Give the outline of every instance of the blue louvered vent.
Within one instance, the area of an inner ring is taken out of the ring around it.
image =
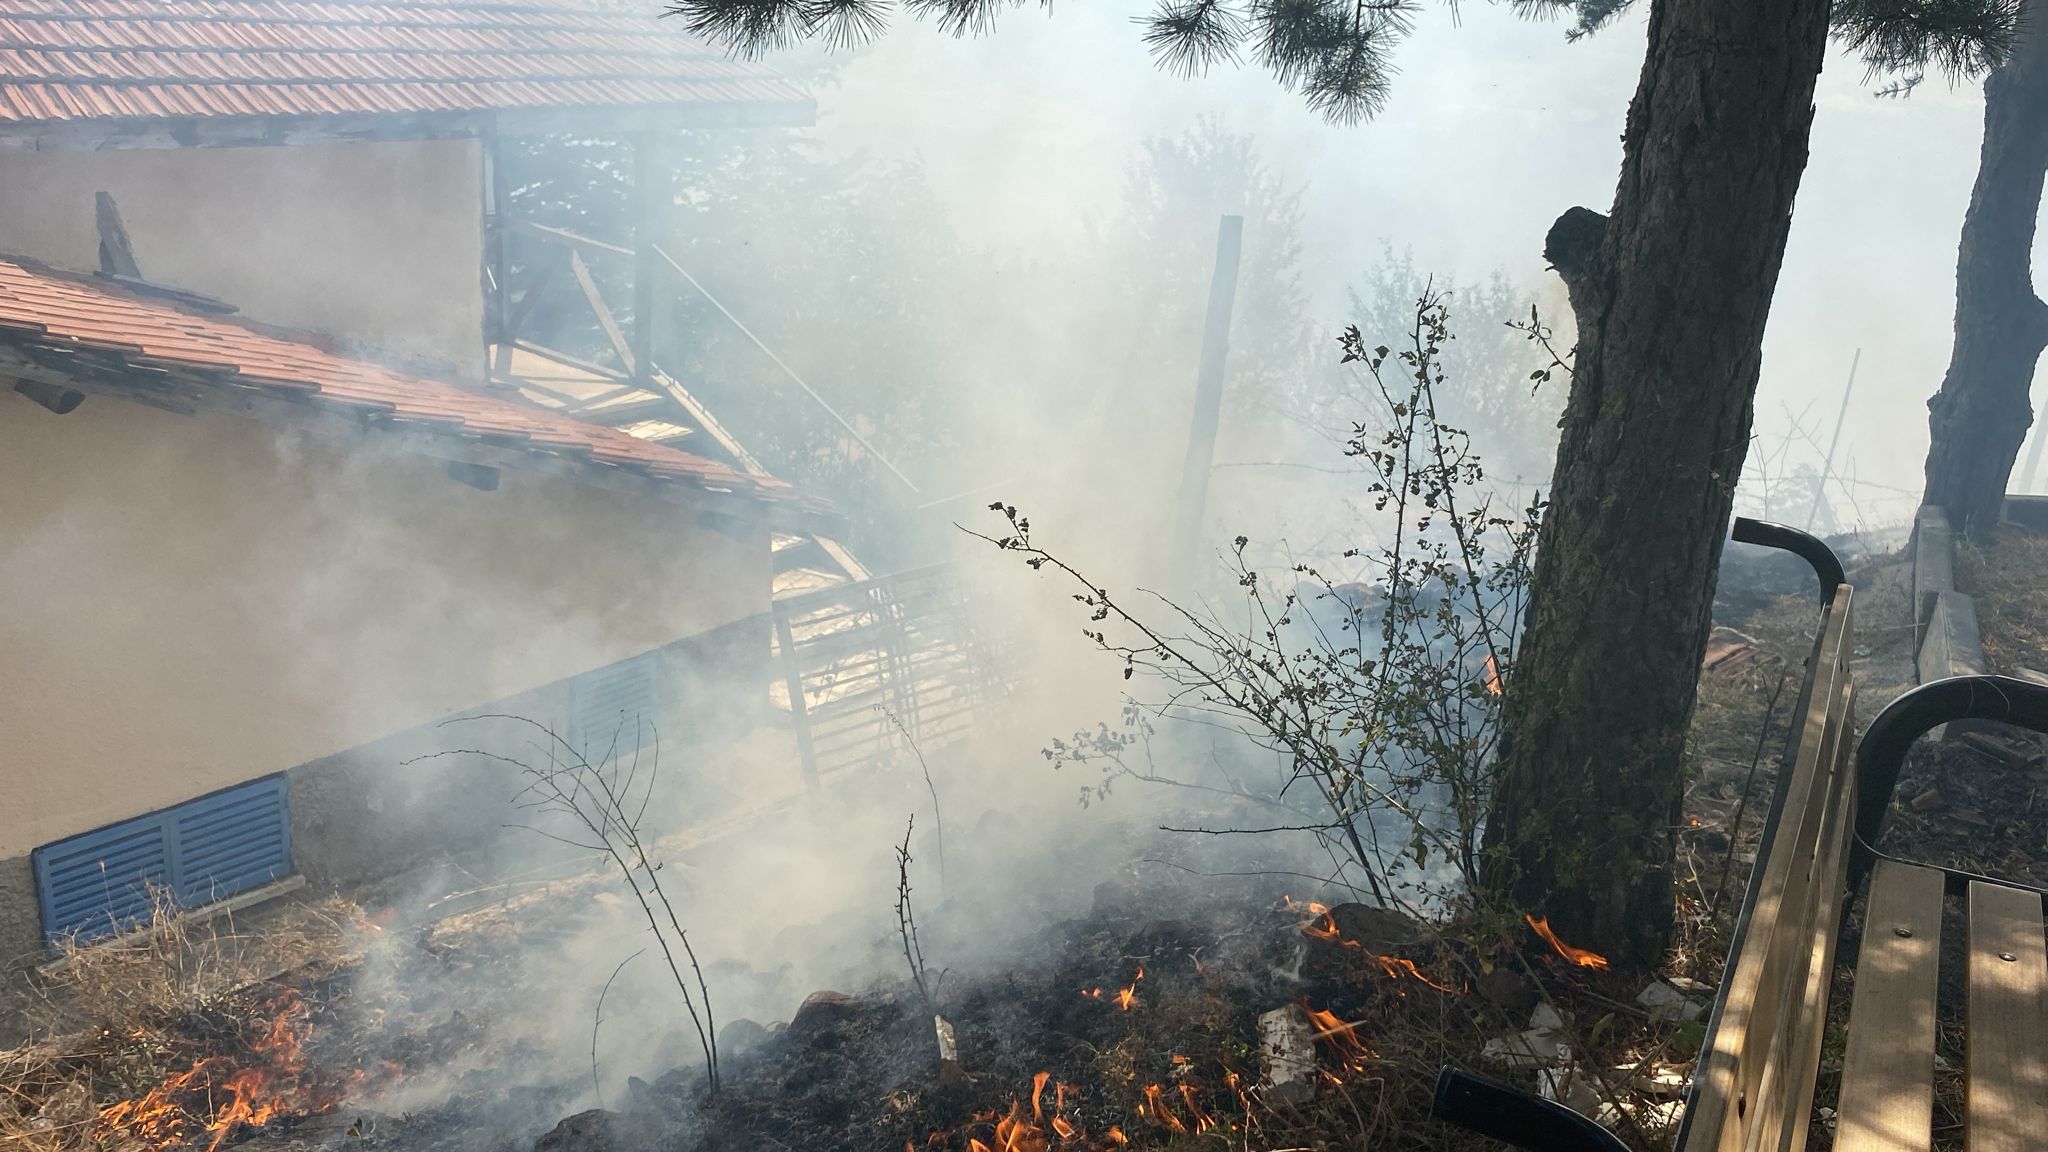
[[[628,752],[651,740],[657,715],[657,656],[651,652],[575,677],[570,683],[570,742],[594,764],[610,751],[616,754]]]
[[[221,900],[291,873],[286,780],[280,774],[37,849],[32,858],[45,938],[51,941],[70,936],[83,940],[107,935],[148,919],[152,911],[152,889],[164,893],[177,907],[190,908]]]

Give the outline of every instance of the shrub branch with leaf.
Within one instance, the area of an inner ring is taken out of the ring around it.
[[[1115,593],[1036,541],[1030,521],[1012,505],[993,503],[1009,530],[997,536],[970,533],[1079,585],[1072,597],[1089,613],[1083,634],[1152,690],[1132,696],[1120,722],[1053,742],[1044,752],[1056,765],[1092,763],[1104,774],[1083,796],[1101,797],[1120,778],[1166,783],[1219,795],[1276,819],[1250,827],[1187,829],[1211,834],[1298,833],[1312,835],[1334,864],[1333,880],[1360,887],[1380,902],[1445,906],[1475,889],[1500,728],[1500,695],[1512,676],[1515,637],[1527,593],[1540,499],[1512,511],[1500,511],[1468,432],[1439,418],[1439,398],[1448,386],[1441,356],[1451,334],[1446,296],[1425,290],[1399,352],[1368,344],[1355,326],[1341,336],[1344,361],[1360,365],[1372,380],[1373,413],[1354,425],[1345,452],[1364,464],[1383,529],[1381,542],[1343,554],[1365,562],[1379,585],[1337,584],[1310,562],[1288,567],[1286,588],[1246,560],[1247,538],[1237,537],[1225,559],[1232,580],[1228,609],[1151,592]],[[1152,742],[1167,726],[1188,723],[1223,729],[1270,756],[1273,771],[1233,771],[1219,756],[1203,775],[1157,764]]]

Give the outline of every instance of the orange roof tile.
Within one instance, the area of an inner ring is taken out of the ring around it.
[[[746,105],[810,113],[811,99],[764,66],[731,58],[683,35],[675,24],[656,20],[653,2],[624,6],[593,0],[9,0],[0,7],[0,126],[116,118],[306,117],[665,105]]]
[[[163,370],[175,371],[181,383],[223,388],[241,387],[313,400],[325,408],[360,414],[368,427],[406,427],[568,458],[706,490],[795,505],[808,512],[829,514],[830,506],[774,478],[749,473],[673,448],[518,400],[480,394],[448,382],[412,375],[325,350],[309,335],[274,333],[212,315],[198,315],[90,277],[53,271],[28,261],[0,258],[0,347],[17,348],[28,360],[50,363],[49,353],[89,354],[57,370],[89,389],[86,368],[114,374],[139,393],[173,385]]]

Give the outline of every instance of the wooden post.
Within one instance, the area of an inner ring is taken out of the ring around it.
[[[1181,583],[1191,582],[1197,561],[1200,530],[1206,506],[1206,497],[1220,415],[1228,339],[1239,267],[1243,217],[1227,215],[1221,218],[1196,386],[1188,449],[1180,489],[1173,557],[1176,567],[1171,579]]]
[[[511,316],[508,183],[503,166],[500,139],[494,125],[482,137],[481,146],[485,177],[484,239],[486,303],[486,356],[490,345],[499,345],[498,366],[501,371],[509,368],[513,335]],[[486,364],[486,378],[492,366]]]
[[[790,700],[792,722],[798,747],[801,768],[808,786],[815,790],[819,783],[818,767],[808,717],[803,685],[802,667],[796,651],[792,628],[785,612],[771,609],[777,642],[782,660],[784,676]]]
[[[652,133],[642,133],[633,137],[634,261],[633,323],[630,370],[636,382],[644,387],[650,382],[653,373],[652,356],[658,228],[666,184],[659,166],[659,151]]]

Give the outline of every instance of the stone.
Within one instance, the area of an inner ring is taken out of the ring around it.
[[[533,1152],[614,1152],[616,1145],[617,1118],[615,1114],[599,1109],[593,1109],[567,1117],[537,1140]]]
[[[807,997],[787,1026],[787,1033],[794,1038],[809,1040],[835,1030],[858,1015],[860,1006],[853,997],[832,990],[820,990]]]
[[[1944,798],[1938,789],[1930,788],[1913,797],[1909,803],[1910,809],[1917,813],[1927,813],[1940,808],[1944,802]]]
[[[755,1048],[769,1039],[770,1034],[767,1028],[748,1018],[738,1018],[729,1022],[719,1030],[717,1037],[718,1046],[721,1056],[737,1056]]]
[[[1290,1004],[1264,1013],[1258,1019],[1262,1061],[1261,1096],[1267,1101],[1299,1105],[1312,1098],[1316,1090],[1318,1076],[1313,1028],[1300,1004]]]
[[[1413,918],[1395,910],[1357,903],[1344,903],[1332,907],[1329,914],[1344,940],[1355,942],[1370,955],[1388,954],[1421,941],[1421,928]]]
[[[1696,1019],[1704,1013],[1704,1006],[1694,1001],[1681,991],[1664,980],[1650,982],[1635,998],[1637,1003],[1645,1008],[1652,1021],[1683,1023]]]
[[[1519,973],[1507,967],[1497,967],[1479,978],[1475,986],[1481,997],[1503,1011],[1512,1019],[1532,1010],[1538,1001],[1538,992],[1534,985]]]

